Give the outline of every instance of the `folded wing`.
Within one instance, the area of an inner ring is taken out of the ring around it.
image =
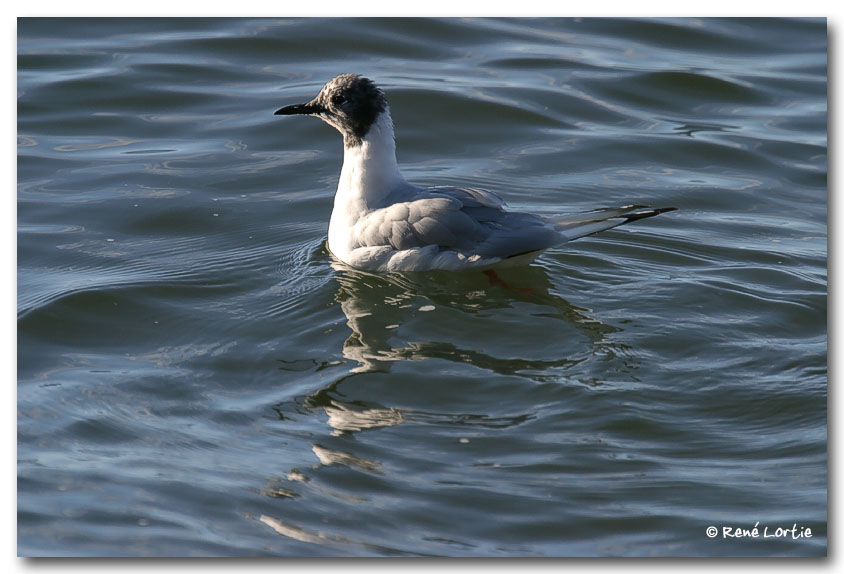
[[[454,250],[469,256],[476,255],[486,258],[509,258],[540,251],[565,242],[674,209],[670,208],[653,209],[645,206],[631,205],[551,218],[544,218],[526,213],[504,211],[504,203],[497,195],[483,190],[445,187],[438,187],[416,194],[413,199],[396,203],[370,213],[355,224],[356,247],[390,247],[399,251],[417,248],[435,247],[441,250]]]

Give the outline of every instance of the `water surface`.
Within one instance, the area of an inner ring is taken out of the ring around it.
[[[825,21],[782,19],[358,19],[22,19],[18,21],[18,553],[27,556],[814,556],[826,555],[827,454],[827,38]],[[680,209],[544,253],[532,266],[501,273],[507,288],[478,272],[375,275],[339,268],[324,246],[342,152],[341,138],[317,119],[273,117],[276,108],[307,100],[333,75],[349,72],[367,74],[387,91],[397,129],[399,163],[414,183],[480,186],[499,192],[513,208],[549,214],[637,202]],[[749,528],[811,528],[812,537],[723,538],[723,527]]]

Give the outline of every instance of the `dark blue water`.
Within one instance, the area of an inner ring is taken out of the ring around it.
[[[820,556],[827,551],[827,36],[825,20],[781,19],[357,19],[20,19],[18,23],[18,352],[18,553],[30,556]],[[679,207],[675,212],[549,250],[530,266],[501,274],[509,289],[479,273],[369,274],[336,268],[324,243],[342,155],[340,136],[315,119],[273,117],[274,109],[311,98],[327,79],[345,72],[365,73],[386,90],[397,128],[399,162],[410,182],[484,187],[501,194],[514,209],[552,214],[634,202]],[[725,536],[758,524],[758,537]]]

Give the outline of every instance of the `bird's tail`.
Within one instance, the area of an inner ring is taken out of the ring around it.
[[[659,208],[652,208],[640,205],[629,205],[616,208],[599,209],[587,212],[562,216],[550,219],[559,232],[569,241],[581,237],[593,234],[634,221],[654,216],[663,213],[675,210],[675,207]]]

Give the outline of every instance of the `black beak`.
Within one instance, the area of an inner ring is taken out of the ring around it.
[[[297,104],[284,107],[274,112],[274,115],[311,115],[320,113],[324,111],[323,107],[313,102],[309,102],[304,104]]]

